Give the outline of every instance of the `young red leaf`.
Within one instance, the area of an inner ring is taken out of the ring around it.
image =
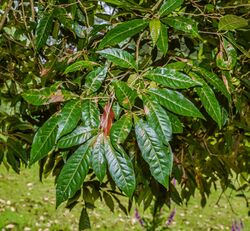
[[[115,115],[112,109],[112,105],[108,103],[107,103],[104,108],[104,111],[101,117],[101,122],[100,126],[103,130],[106,137],[107,136],[110,134],[110,130],[112,126],[112,125]]]

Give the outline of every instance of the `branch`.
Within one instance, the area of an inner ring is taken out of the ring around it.
[[[6,20],[8,14],[12,6],[13,2],[13,0],[9,0],[9,1],[4,13],[0,22],[0,32],[2,30]]]

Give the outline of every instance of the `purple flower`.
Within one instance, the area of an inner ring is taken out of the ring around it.
[[[172,180],[172,183],[175,187],[176,185],[176,179],[174,177]]]
[[[242,230],[244,226],[242,220],[239,221],[239,222],[235,220],[232,225],[231,230],[232,231],[241,231]]]
[[[167,225],[168,226],[172,224],[174,217],[176,213],[176,208],[174,208],[172,212],[170,214],[168,218],[166,226]]]
[[[135,217],[142,227],[143,225],[144,227],[144,222],[139,213],[138,209],[136,207],[135,212]]]

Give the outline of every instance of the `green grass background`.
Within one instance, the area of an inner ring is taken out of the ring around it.
[[[82,205],[78,205],[70,212],[61,205],[56,211],[55,206],[55,192],[53,177],[45,178],[43,183],[39,182],[38,175],[38,167],[35,166],[30,169],[22,169],[20,176],[16,174],[11,170],[7,171],[3,165],[0,168],[0,230],[41,231],[73,231],[78,229],[78,221]],[[222,196],[217,206],[216,203],[221,192],[217,191],[212,193],[205,208],[201,209],[199,194],[194,198],[192,198],[188,206],[176,206],[176,215],[172,224],[169,228],[171,230],[202,230],[231,230],[231,226],[233,221],[242,219],[244,226],[244,230],[250,230],[250,219],[247,215],[248,209],[243,199],[235,196],[229,189]],[[127,216],[118,208],[115,209],[115,213],[110,212],[103,202],[97,201],[95,205],[97,208],[89,213],[92,227],[92,230],[110,230],[114,231],[127,230],[143,230],[134,217],[134,209],[131,210],[131,214]],[[170,212],[168,208],[164,208],[163,215],[167,219]],[[149,211],[143,213],[141,209],[141,216],[150,217]]]

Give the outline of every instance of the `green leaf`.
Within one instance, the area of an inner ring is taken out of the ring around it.
[[[219,31],[228,30],[233,30],[241,28],[248,26],[248,21],[245,19],[241,17],[234,15],[229,14],[220,18],[218,26]]]
[[[64,74],[69,74],[67,73],[75,72],[81,70],[85,69],[83,68],[88,68],[93,66],[96,65],[97,65],[97,63],[89,61],[78,61],[74,63],[69,66],[65,69]]]
[[[223,37],[223,42],[221,42],[220,46],[220,50],[217,55],[216,58],[216,63],[219,68],[223,70],[229,70],[234,69],[232,68],[236,65],[237,59],[237,54],[236,50],[231,43],[230,43],[225,39]]]
[[[161,105],[165,107],[169,110],[177,114],[185,116],[189,116],[193,117],[204,118],[203,116],[193,103],[183,96],[181,93],[167,89],[153,89],[149,90],[150,93]]]
[[[136,90],[130,88],[127,84],[127,83],[120,81],[116,81],[115,83],[114,81],[115,93],[115,94],[120,105],[125,108],[127,109],[131,109],[133,107],[135,99],[136,99],[137,95],[137,94]]]
[[[157,42],[157,46],[160,51],[163,52],[163,53],[165,56],[168,50],[168,30],[167,26],[166,26],[163,24],[161,24],[161,27],[159,37]]]
[[[112,177],[116,184],[128,197],[132,197],[134,191],[136,186],[135,175],[131,161],[128,157],[125,152],[119,152],[114,149],[108,137],[104,139],[105,145],[105,156],[108,163],[109,171]]]
[[[52,26],[53,12],[49,12],[51,13],[45,13],[41,19],[39,21],[36,28],[35,35],[35,46],[37,51],[41,49],[43,45],[45,45],[50,33],[52,29]]]
[[[98,128],[100,124],[100,112],[98,108],[98,104],[94,103],[90,100],[84,100],[82,103],[82,120],[85,126],[93,128]]]
[[[170,121],[171,122],[172,130],[173,133],[183,133],[183,125],[177,116],[169,112],[167,113]]]
[[[89,139],[96,133],[97,129],[93,129],[89,127],[78,126],[74,131],[67,135],[62,137],[58,142],[57,147],[60,148],[69,148],[74,146],[79,145],[85,142]]]
[[[89,216],[87,212],[87,209],[84,207],[81,212],[80,218],[79,221],[79,228],[78,230],[80,231],[88,229],[91,229],[91,226]]]
[[[198,69],[203,76],[207,81],[209,84],[213,86],[225,96],[230,101],[231,101],[231,97],[225,85],[221,79],[215,74],[209,71],[204,68],[198,68]]]
[[[161,23],[159,19],[152,19],[149,23],[150,33],[152,40],[153,44],[153,48],[158,40],[160,34],[161,28]]]
[[[171,13],[178,8],[183,4],[183,0],[168,0],[163,4],[162,5],[159,11],[160,16],[162,17]]]
[[[102,182],[105,176],[106,172],[106,167],[105,150],[104,137],[103,133],[102,133],[98,135],[91,149],[91,159],[92,167],[96,175],[100,182]]]
[[[105,203],[109,208],[111,211],[112,212],[114,212],[114,201],[113,201],[111,196],[107,192],[103,191],[103,196]]]
[[[202,84],[197,81],[193,80],[186,75],[173,69],[163,68],[158,68],[154,69],[145,73],[144,76],[144,77],[170,88],[177,89],[184,89],[192,87],[197,85],[201,85]]]
[[[21,158],[23,162],[27,164],[27,155],[26,151],[23,146],[23,145],[19,140],[14,137],[9,136],[7,140],[7,143],[6,143],[9,150],[11,150],[16,157]]]
[[[62,169],[56,183],[56,207],[58,207],[61,203],[70,198],[80,189],[87,174],[89,169],[89,148],[92,141],[93,140],[89,140],[89,141],[80,146],[70,157],[65,164]]]
[[[173,160],[173,155],[170,147],[163,145],[162,141],[155,131],[148,125],[141,121],[137,121],[135,128],[136,136],[138,145],[141,151],[143,159],[149,164],[151,174],[157,181],[167,188],[169,184],[169,178],[172,170]]]
[[[85,86],[88,90],[91,93],[95,92],[101,87],[102,83],[106,77],[107,72],[108,68],[104,66],[105,67],[99,67],[90,72],[86,77]]]
[[[57,115],[53,115],[50,119],[45,122],[42,127],[40,127],[34,137],[31,149],[30,158],[30,165],[41,159],[47,155],[55,146],[56,138],[58,127],[58,117]]]
[[[164,144],[165,143],[171,140],[172,132],[172,128],[171,123],[168,116],[166,112],[159,104],[159,103],[153,100],[146,96],[143,96],[144,110],[149,124],[159,136],[162,140]]]
[[[207,85],[205,81],[203,81],[203,85],[204,86],[195,88],[195,90],[197,93],[203,105],[207,112],[213,119],[213,120],[217,122],[217,123],[220,128],[222,127],[222,117],[221,108],[212,89]],[[201,79],[196,73],[192,73],[191,71],[190,75],[193,76],[194,76],[194,78],[200,81],[202,81]]]
[[[177,30],[179,30],[189,34],[193,37],[200,37],[198,31],[197,23],[193,20],[190,18],[179,16],[175,16],[177,17],[169,17],[163,20],[163,22],[176,29]]]
[[[131,114],[124,114],[121,118],[112,125],[110,133],[110,137],[111,141],[114,146],[117,144],[122,144],[124,143],[132,128],[132,118]]]
[[[81,101],[79,100],[74,100],[67,102],[59,114],[58,126],[57,139],[70,132],[76,127],[81,117]]]
[[[123,41],[128,38],[133,36],[138,33],[144,29],[145,29],[148,24],[149,23],[145,20],[141,19],[134,19],[134,20],[123,22],[119,24],[108,32],[101,41],[101,42],[98,49],[102,49],[106,46],[108,45],[111,46],[115,45]]]
[[[137,66],[134,57],[129,53],[128,52],[121,49],[115,48],[109,48],[104,50],[98,51],[96,52],[102,55],[102,56],[107,58],[108,60],[121,67],[128,68],[132,68],[137,70],[138,67]]]

